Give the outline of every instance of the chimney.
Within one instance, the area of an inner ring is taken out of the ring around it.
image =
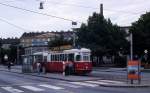
[[[103,4],[100,4],[100,14],[103,15]]]

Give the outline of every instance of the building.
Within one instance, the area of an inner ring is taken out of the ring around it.
[[[73,36],[73,32],[67,31],[69,32],[65,32],[61,31],[62,32],[35,32],[25,33],[21,36],[20,41],[20,45],[24,48],[25,52],[25,55],[31,55],[36,52],[49,51],[48,45],[48,41],[49,43],[50,41],[55,39],[55,38],[60,36],[63,35],[64,39],[70,40],[70,38],[71,40]]]

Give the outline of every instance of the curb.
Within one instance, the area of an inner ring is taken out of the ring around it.
[[[150,85],[145,85],[147,84],[143,85],[138,85],[124,84],[123,85],[111,84],[107,85],[109,84],[100,84],[98,85],[102,87],[106,87],[119,88],[149,88],[150,86]],[[61,80],[65,81],[74,82],[87,81],[85,80],[69,80],[60,78],[50,77],[45,76],[35,75],[29,73],[25,73],[13,71],[11,70],[12,71],[4,70],[0,70],[0,71],[4,71],[9,72],[21,74],[33,76],[46,78],[51,79]]]
[[[34,75],[29,73],[17,72],[11,70],[11,71],[4,70],[0,70],[1,71],[11,72],[14,73],[27,75],[33,76],[46,78],[53,79],[66,81],[73,82],[73,80],[69,80],[58,78],[50,77],[44,76]]]
[[[33,76],[46,78],[49,79],[53,79],[67,81],[71,82],[75,82],[88,81],[86,80],[71,80],[59,78],[51,77],[38,75],[29,73],[18,72],[14,71],[10,70],[12,71],[4,70],[0,70],[1,71],[11,72],[14,73],[28,75]],[[100,80],[98,79],[91,79],[94,80]],[[68,77],[67,75],[66,77]]]
[[[127,85],[129,84],[123,85],[118,85],[112,84],[108,85],[104,84],[99,84],[99,86],[107,87],[120,88],[146,88],[150,87],[150,85]]]

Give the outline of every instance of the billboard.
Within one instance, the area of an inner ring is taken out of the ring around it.
[[[128,69],[127,67],[128,71],[128,79],[135,80],[139,80],[141,78],[140,67],[141,65],[140,61],[128,61]]]

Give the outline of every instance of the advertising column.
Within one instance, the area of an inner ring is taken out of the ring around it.
[[[138,80],[139,84],[140,84],[141,79],[140,66],[141,65],[140,61],[128,61],[128,69],[127,67],[128,71],[128,79],[132,80],[131,81],[131,84],[133,84],[133,80]]]

